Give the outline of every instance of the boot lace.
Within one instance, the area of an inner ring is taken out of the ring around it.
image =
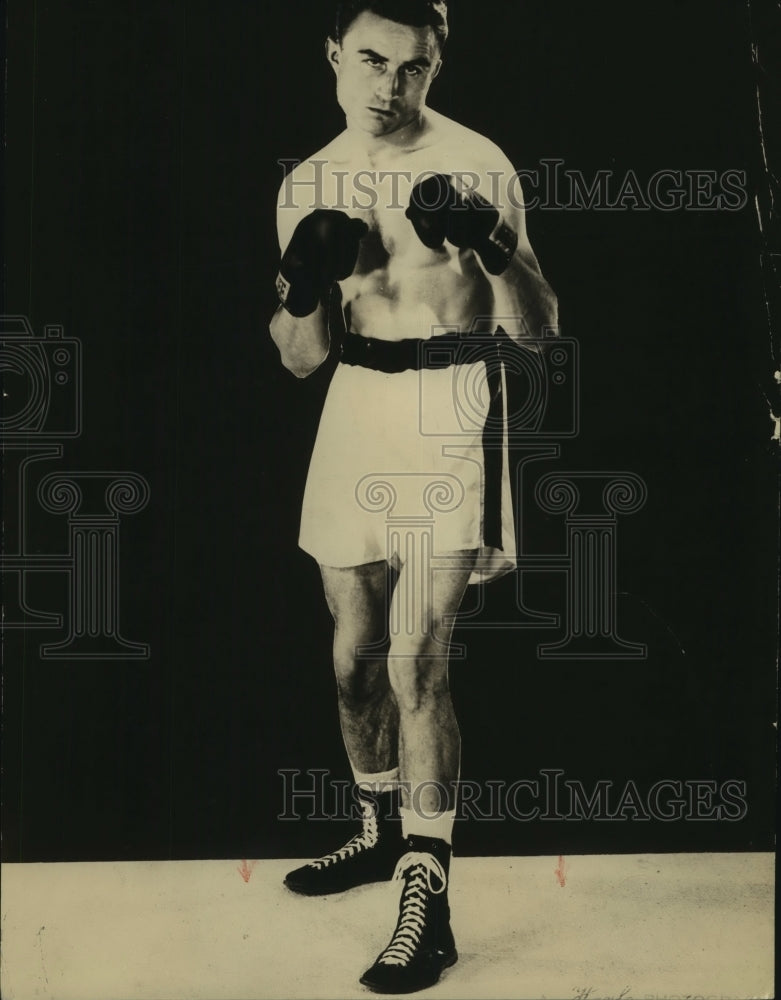
[[[425,852],[407,852],[398,862],[393,880],[406,878],[406,884],[402,895],[399,920],[391,942],[378,958],[380,964],[407,966],[419,947],[425,924],[427,895],[438,895],[446,891],[447,877],[445,870],[433,855]],[[432,873],[439,880],[439,887],[435,888],[432,882]]]
[[[310,863],[309,867],[320,870],[341,862],[345,861],[363,851],[372,848],[377,844],[379,835],[376,809],[373,803],[365,801],[362,803],[363,817],[363,830],[351,839],[347,844],[335,851]]]

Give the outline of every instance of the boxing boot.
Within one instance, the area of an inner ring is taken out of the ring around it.
[[[284,884],[293,891],[305,895],[323,895],[341,892],[361,885],[390,879],[405,848],[398,817],[398,791],[392,791],[373,794],[362,789],[357,792],[363,813],[362,830],[342,847],[291,872],[285,877]]]
[[[447,895],[451,847],[443,840],[411,835],[406,839],[406,852],[399,860],[394,877],[403,881],[397,924],[390,942],[360,979],[361,984],[378,993],[407,994],[432,986],[438,981],[443,970],[453,965],[458,957],[450,923],[450,913]]]

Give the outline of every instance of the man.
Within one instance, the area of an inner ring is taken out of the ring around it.
[[[282,258],[277,286],[281,303],[270,324],[285,367],[304,378],[325,361],[331,344],[330,320],[342,305],[345,327],[341,357],[323,411],[304,496],[299,545],[317,559],[335,626],[333,654],[344,743],[364,807],[363,830],[345,846],[287,875],[288,888],[314,896],[396,876],[404,880],[397,925],[388,945],[360,981],[377,992],[407,993],[433,985],[458,956],[450,927],[447,889],[461,742],[448,688],[448,650],[454,619],[468,585],[513,569],[515,549],[505,443],[493,448],[484,434],[502,394],[497,365],[515,341],[529,346],[556,322],[556,303],[528,242],[517,178],[510,162],[492,142],[427,107],[427,92],[440,70],[448,31],[446,3],[430,0],[352,0],[339,4],[334,31],[325,46],[347,127],[328,145],[289,174],[278,195],[278,230]],[[417,552],[387,527],[388,508],[413,507],[423,493],[432,516],[431,551]],[[393,816],[398,788],[401,792],[401,833]],[[458,414],[468,395],[466,427]]]

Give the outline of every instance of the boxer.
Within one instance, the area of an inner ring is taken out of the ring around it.
[[[457,426],[456,396],[476,370],[489,378],[489,356],[505,342],[532,345],[557,323],[556,300],[530,247],[515,170],[495,143],[429,108],[427,94],[441,68],[448,27],[446,3],[435,0],[352,0],[337,5],[334,29],[325,45],[346,127],[326,146],[289,173],[279,191],[277,218],[281,257],[277,287],[280,303],[269,326],[285,367],[302,379],[318,368],[330,353],[333,296],[339,296],[346,332],[323,410],[305,488],[299,544],[317,560],[334,626],[333,654],[341,730],[363,812],[362,828],[346,845],[289,873],[284,882],[294,892],[318,896],[397,876],[403,882],[396,925],[389,942],[359,981],[377,993],[409,993],[432,986],[457,958],[447,899],[461,742],[448,687],[448,650],[454,619],[468,585],[492,579],[515,567],[515,540],[507,460],[489,465],[484,437],[492,404],[501,397],[501,383],[471,403],[474,427]],[[420,576],[419,555],[395,540],[370,484],[387,476],[400,510],[425,483],[447,485],[454,502],[437,507],[432,536],[432,571]],[[486,352],[458,354],[471,335],[487,345]],[[442,433],[420,433],[422,406]],[[452,361],[436,361],[430,346],[448,348]]]

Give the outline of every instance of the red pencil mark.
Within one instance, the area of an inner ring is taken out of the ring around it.
[[[252,871],[257,862],[255,861],[248,861],[243,858],[241,866],[236,869],[246,884],[249,882]]]
[[[564,857],[560,854],[558,866],[554,871],[560,886],[564,887],[566,883],[565,862]]]

